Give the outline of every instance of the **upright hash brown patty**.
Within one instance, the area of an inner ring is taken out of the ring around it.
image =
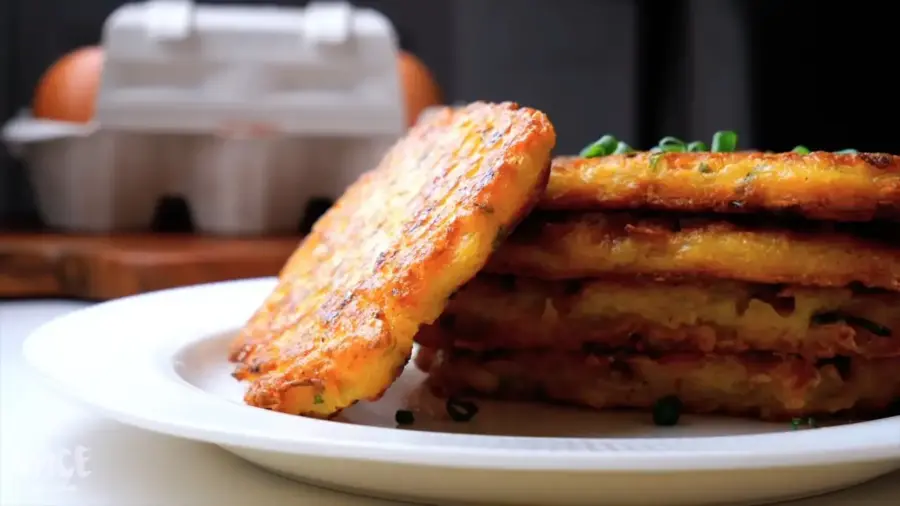
[[[496,244],[533,206],[546,186],[555,133],[547,117],[541,112],[513,104],[474,103],[464,108],[441,110],[421,122],[391,148],[377,168],[361,176],[315,225],[281,271],[278,285],[233,343],[230,359],[238,363],[233,376],[250,384],[244,400],[250,405],[293,414],[315,417],[331,417],[357,401],[378,399],[400,373],[411,355],[413,338],[420,325],[438,318],[450,294],[480,271]]]
[[[478,354],[460,350],[444,351],[422,348],[416,358],[417,367],[429,373],[428,384],[440,396],[476,395],[509,400],[543,400],[600,409],[617,408],[651,409],[658,400],[670,396],[678,396],[686,412],[698,414],[716,413],[778,421],[799,417],[820,417],[832,415],[876,417],[892,414],[894,399],[900,397],[900,358],[870,359],[860,358],[812,362],[800,358],[753,354],[731,355],[676,354],[657,357],[621,354],[614,356],[540,350]]]
[[[844,226],[825,223],[799,223],[790,228],[778,220],[759,221],[754,217],[689,216],[673,214],[623,211],[585,213],[563,212],[534,212],[499,249],[486,267],[487,272],[550,279],[571,279],[614,276],[645,276],[657,279],[718,278],[773,284],[783,283],[827,287],[841,287],[857,283],[867,287],[900,291],[900,229],[892,225],[878,237],[880,229],[872,224],[857,224],[861,228],[871,228],[865,238],[845,231]]]
[[[900,356],[900,293],[859,293],[847,288],[814,288],[761,285],[724,280],[665,283],[648,280],[589,280],[551,281],[481,274],[456,293],[438,322],[421,327],[416,339],[422,345],[439,348],[454,347],[476,350],[511,350],[550,349],[561,351],[625,352],[654,354],[686,352],[717,353],[769,352],[800,355],[810,360],[846,355],[874,358]]]
[[[900,156],[878,153],[840,154],[820,152],[806,154],[745,152],[729,153],[676,153],[672,152],[613,155],[593,158],[561,157],[554,161],[548,188],[539,205],[542,209],[573,210],[609,210],[650,209],[684,212],[751,213],[765,212],[786,213],[819,220],[868,221],[877,218],[900,219]]]

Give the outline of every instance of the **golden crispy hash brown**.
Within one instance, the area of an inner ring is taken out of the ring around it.
[[[429,373],[428,384],[440,396],[482,395],[496,398],[527,401],[544,400],[595,408],[651,408],[658,400],[668,396],[677,396],[683,404],[685,412],[702,414],[711,413],[753,417],[768,420],[788,420],[795,417],[819,417],[839,414],[866,417],[877,417],[890,414],[894,400],[900,396],[900,375],[896,374],[900,358],[868,359],[859,358],[812,362],[795,357],[780,358],[769,355],[725,355],[675,354],[656,358],[639,355],[608,356],[580,353],[550,352],[544,350],[480,354],[456,351],[447,352],[421,348],[416,358],[416,365]]]
[[[830,224],[817,224],[822,230],[809,230],[746,222],[750,217],[712,218],[688,218],[666,213],[650,214],[630,212],[589,213],[581,214],[544,212],[532,214],[498,250],[486,268],[488,272],[520,275],[548,279],[566,279],[615,275],[624,276],[647,276],[659,279],[702,277],[732,279],[762,283],[780,283],[832,287],[846,286],[856,282],[868,287],[900,290],[900,249],[888,240],[858,236],[840,230],[829,231]]]
[[[811,360],[846,355],[876,357],[900,356],[900,325],[900,294],[891,292],[856,292],[848,288],[808,288],[793,286],[761,285],[730,281],[664,283],[647,280],[586,280],[552,281],[481,274],[456,293],[437,323],[422,327],[416,339],[421,345],[438,348],[455,347],[473,350],[520,350],[544,348],[559,351],[626,352],[658,354],[684,352],[718,353],[771,352],[804,356]]]
[[[792,213],[814,219],[844,221],[868,221],[877,217],[900,218],[900,157],[877,153],[843,154],[816,152],[805,155],[794,153],[769,154],[754,152],[729,153],[642,153],[591,158],[561,157],[554,161],[548,188],[538,207],[546,209],[594,210],[634,209],[638,208],[690,212],[750,213],[763,211]]]
[[[439,111],[415,127],[390,150],[376,169],[360,177],[318,222],[285,265],[276,288],[233,343],[231,358],[238,363],[234,377],[251,382],[245,400],[248,404],[282,412],[317,417],[329,417],[357,401],[380,398],[408,361],[417,327],[438,317],[449,295],[481,269],[498,240],[535,204],[546,183],[556,133],[544,113],[514,104],[475,103],[461,109]]]

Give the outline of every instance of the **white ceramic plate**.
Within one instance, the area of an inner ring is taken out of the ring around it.
[[[604,414],[561,408],[481,402],[479,414],[469,423],[420,419],[410,428],[395,428],[394,413],[413,401],[424,407],[419,374],[411,365],[382,401],[355,405],[338,422],[306,419],[245,406],[241,400],[242,386],[230,377],[231,366],[226,361],[227,342],[274,286],[274,279],[262,279],[214,284],[157,292],[97,305],[50,322],[30,336],[23,349],[29,362],[63,391],[119,421],[153,431],[213,443],[274,472],[318,485],[370,495],[438,504],[464,502],[498,505],[711,505],[760,503],[812,495],[851,486],[900,468],[900,417],[820,429],[792,430],[787,424],[768,424],[745,420],[686,416],[677,427],[654,427],[647,414]]]

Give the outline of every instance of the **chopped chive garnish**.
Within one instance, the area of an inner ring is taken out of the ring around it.
[[[682,401],[676,396],[672,395],[661,398],[657,401],[653,408],[653,419],[655,425],[662,426],[676,426],[680,418],[683,406]]]
[[[846,320],[849,325],[854,325],[860,327],[877,336],[884,337],[890,337],[892,333],[891,329],[867,319],[850,317],[846,319]]]
[[[704,142],[700,141],[695,141],[687,144],[687,152],[703,152],[708,151],[708,147]]]
[[[799,430],[801,426],[806,426],[809,428],[814,429],[819,427],[817,422],[815,418],[811,417],[807,417],[803,418],[793,418],[791,421],[791,426],[792,430]]]
[[[614,136],[610,135],[604,135],[598,142],[603,146],[606,153],[611,153],[615,150],[618,145],[618,140]]]
[[[318,394],[317,393],[314,397],[313,401],[315,405],[323,404],[324,402],[324,400],[322,396]]]
[[[737,134],[732,131],[719,131],[714,134],[712,142],[712,152],[734,152],[737,147]]]
[[[810,320],[811,325],[817,326],[820,325],[825,325],[843,322],[845,318],[843,314],[836,311],[825,312],[817,313],[813,314]]]
[[[395,414],[395,420],[398,425],[408,425],[413,424],[415,420],[413,412],[409,410],[397,410]]]
[[[620,141],[617,145],[615,149],[612,154],[625,154],[634,152],[634,149],[630,147],[627,143]]]
[[[843,149],[845,150],[836,151],[835,154],[857,154],[858,152],[857,150],[853,149]]]
[[[669,136],[665,137],[659,141],[658,145],[661,151],[666,152],[684,152],[686,148],[685,143],[681,140],[674,137]]]
[[[699,172],[704,173],[711,173],[712,171],[706,162],[701,162],[698,166],[698,168]]]
[[[474,403],[470,401],[465,401],[454,398],[447,398],[446,407],[446,411],[452,420],[458,422],[469,422],[478,412],[478,406]]]
[[[803,155],[809,154],[810,152],[808,148],[802,145],[799,145],[794,148],[793,148],[792,152]]]
[[[613,153],[618,145],[618,140],[613,136],[609,135],[605,135],[593,143],[587,146],[580,152],[580,157],[589,158],[605,156]]]
[[[867,319],[851,315],[836,311],[827,311],[813,314],[810,320],[810,326],[817,326],[833,324],[842,322],[852,327],[857,327],[865,330],[879,337],[891,337],[892,333],[890,328]]]
[[[580,156],[584,158],[591,158],[605,156],[604,148],[599,144],[595,143],[588,146],[581,150]]]
[[[688,152],[697,153],[710,151],[715,152],[733,152],[737,150],[738,134],[733,131],[718,131],[713,136],[711,148],[701,141],[695,141],[687,143],[677,137],[667,136],[661,139],[658,144],[649,150],[650,154],[673,152]],[[634,153],[635,149],[626,143],[619,140],[614,136],[606,134],[587,146],[580,151],[580,156],[586,158],[600,157],[609,155]],[[793,151],[804,155],[810,152],[803,146],[797,146]],[[843,152],[850,152],[848,149]]]

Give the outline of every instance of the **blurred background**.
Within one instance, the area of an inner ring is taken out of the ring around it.
[[[861,0],[848,4],[790,0],[356,0],[354,5],[374,7],[390,18],[399,34],[402,48],[417,56],[431,71],[448,103],[476,100],[514,100],[546,111],[559,132],[558,152],[574,152],[603,133],[612,133],[636,147],[648,147],[664,135],[707,140],[716,129],[737,130],[742,148],[786,150],[797,144],[823,150],[854,149],[900,152],[900,143],[887,120],[897,115],[900,106],[890,68],[895,64],[896,22],[888,3]],[[1,0],[0,5],[0,115],[4,121],[31,102],[40,76],[54,61],[77,47],[98,44],[103,19],[123,2],[116,0]],[[0,147],[0,222],[28,220],[35,215],[33,199],[23,168]],[[302,5],[300,0],[207,0],[203,3],[256,3]]]

